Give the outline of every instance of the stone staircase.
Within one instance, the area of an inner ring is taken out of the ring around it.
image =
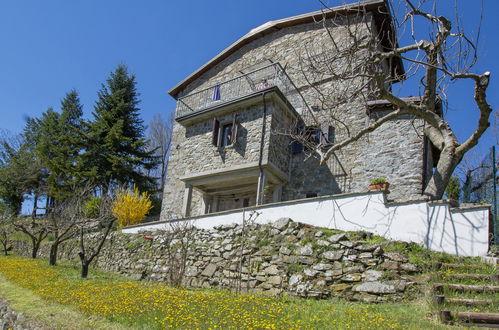
[[[473,265],[440,263],[436,263],[432,265],[435,272],[431,279],[432,285],[432,301],[434,308],[439,316],[441,321],[446,324],[492,328],[499,328],[499,276],[496,266],[490,265]]]

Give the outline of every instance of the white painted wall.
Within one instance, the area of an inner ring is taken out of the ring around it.
[[[487,207],[467,209],[450,209],[448,204],[443,202],[429,202],[421,201],[398,204],[385,204],[383,192],[375,193],[349,194],[271,204],[252,209],[260,213],[256,221],[260,223],[272,222],[283,217],[289,217],[295,221],[322,227],[347,231],[364,230],[394,240],[419,243],[432,250],[465,256],[484,256],[488,250],[489,228],[489,211]],[[180,221],[191,221],[196,227],[208,229],[220,225],[244,222],[242,216],[249,217],[250,210],[237,210],[202,216]],[[136,233],[142,230],[168,229],[169,222],[155,223],[124,228],[123,233]]]

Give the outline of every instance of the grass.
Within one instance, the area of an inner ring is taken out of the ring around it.
[[[423,300],[409,302],[378,304],[361,304],[332,299],[328,300],[307,300],[289,297],[276,298],[258,295],[240,294],[217,290],[188,290],[172,288],[156,283],[137,282],[106,272],[91,271],[91,278],[84,280],[79,279],[79,269],[68,265],[49,267],[45,261],[28,259],[12,257],[0,257],[0,273],[6,281],[2,281],[1,294],[11,301],[13,309],[25,313],[29,317],[46,322],[57,328],[71,328],[80,323],[82,328],[121,328],[125,327],[155,329],[164,328],[198,328],[202,329],[227,328],[308,329],[450,329],[427,316],[430,311],[427,302]],[[42,318],[52,314],[52,319]]]
[[[10,306],[13,310],[24,313],[27,318],[31,320],[36,320],[36,326],[54,329],[127,329],[124,325],[118,324],[97,316],[91,316],[83,314],[71,306],[66,306],[53,302],[49,302],[31,291],[7,281],[0,275],[0,295],[9,301]]]

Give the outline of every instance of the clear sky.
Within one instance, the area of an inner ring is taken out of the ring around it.
[[[321,9],[319,0],[258,0],[248,1],[226,0],[211,1],[201,0],[179,1],[157,0],[44,0],[0,0],[0,129],[7,129],[15,133],[22,131],[25,116],[38,116],[50,106],[59,109],[60,101],[68,90],[74,88],[79,92],[86,116],[90,117],[99,87],[119,63],[124,63],[136,74],[143,118],[147,124],[155,113],[166,113],[174,109],[175,101],[165,92],[250,30],[270,20],[274,20]],[[484,0],[484,20],[481,33],[480,48],[480,58],[477,72],[492,71],[492,80],[489,90],[489,100],[495,110],[499,104],[499,62],[496,57],[499,52],[499,0]],[[450,100],[448,118],[457,128],[458,137],[462,140],[476,124],[476,118],[473,114],[471,87],[449,92]],[[480,0],[464,0],[461,5],[459,14],[467,27],[474,30],[478,21]],[[493,144],[496,138],[489,133],[483,141],[484,148]],[[452,9],[455,0],[438,0],[440,5]],[[331,5],[341,4],[341,0],[325,2]]]

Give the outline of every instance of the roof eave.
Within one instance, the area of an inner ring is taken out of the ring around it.
[[[221,52],[194,72],[188,76],[167,92],[176,99],[179,92],[207,71],[213,67],[245,45],[265,35],[279,30],[286,27],[312,22],[323,17],[324,14],[327,17],[344,12],[346,14],[353,11],[357,8],[361,7],[369,11],[373,11],[381,15],[386,15],[390,18],[390,11],[386,6],[385,0],[369,0],[359,3],[349,4],[333,7],[329,10],[320,10],[313,12],[273,21],[266,23],[252,30],[248,33],[226,48]],[[399,57],[393,59],[396,61],[395,66],[397,76],[403,76],[404,72],[402,61]],[[380,28],[388,28],[391,34],[396,35],[390,20],[389,28],[381,24]],[[379,6],[384,6],[385,10],[380,12]]]

